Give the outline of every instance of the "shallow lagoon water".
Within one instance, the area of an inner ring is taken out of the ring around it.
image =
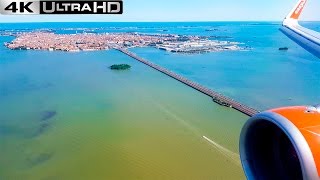
[[[152,48],[136,48],[131,50],[140,56],[169,69],[181,75],[228,96],[261,111],[272,108],[284,106],[301,105],[313,105],[320,102],[320,83],[319,79],[320,75],[320,60],[297,45],[279,31],[281,24],[264,22],[256,23],[231,23],[219,24],[217,32],[204,32],[198,29],[198,34],[213,35],[223,35],[233,37],[229,40],[243,43],[243,46],[250,46],[252,49],[248,51],[236,51],[232,52],[228,51],[202,54],[182,55],[163,51]],[[304,22],[302,25],[319,31],[320,23],[316,22]],[[288,47],[289,51],[279,51],[279,47]],[[217,23],[207,23],[207,25],[214,25]]]
[[[213,103],[210,98],[116,51],[107,51],[72,53],[58,52],[28,51],[10,51],[1,47],[0,74],[0,179],[156,179],[244,179],[238,155],[238,141],[240,130],[247,117],[231,109],[221,107]],[[107,67],[116,63],[126,63],[132,65],[132,69],[128,71],[112,71]],[[215,143],[213,143],[203,138],[204,135]]]
[[[231,109],[218,106],[208,97],[160,73],[155,71],[116,51],[103,51],[74,53],[30,51],[11,51],[0,46],[0,179],[180,179],[244,179],[238,156],[238,143],[240,131],[247,117]],[[253,48],[251,51],[225,52],[191,55],[174,54],[150,48],[132,49],[135,53],[188,78],[260,110],[284,105],[313,104],[319,100],[319,61],[292,42],[278,31],[280,23],[255,22],[225,22],[209,23],[87,23],[0,24],[0,29],[35,29],[39,28],[108,27],[104,32],[118,32],[169,33],[195,35],[217,36],[224,40],[238,41]],[[133,66],[130,71],[111,71],[108,66],[119,63],[127,63]],[[13,37],[0,37],[1,43],[11,41]],[[284,46],[290,47],[288,51],[282,53],[277,49]],[[305,24],[318,30],[318,24]],[[75,33],[62,29],[57,33]],[[213,28],[218,31],[205,31]]]

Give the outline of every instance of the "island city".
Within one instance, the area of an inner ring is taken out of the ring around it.
[[[207,37],[167,34],[153,34],[131,33],[90,33],[68,34],[57,34],[50,32],[24,32],[16,35],[16,39],[9,43],[5,43],[5,46],[11,49],[18,50],[38,50],[61,51],[68,51],[72,52],[81,51],[107,50],[117,48],[144,47],[153,47],[170,52],[187,53],[200,53],[233,50],[243,50],[250,49],[247,47],[241,47],[238,42],[225,41],[211,40]]]

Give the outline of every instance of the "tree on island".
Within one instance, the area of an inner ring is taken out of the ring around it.
[[[131,68],[131,66],[127,64],[117,64],[110,66],[110,69],[113,70],[127,70]]]

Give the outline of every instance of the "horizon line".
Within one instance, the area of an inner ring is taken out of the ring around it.
[[[0,24],[6,24],[25,23],[199,23],[218,22],[282,22],[282,20],[217,20],[213,21],[32,21],[25,21],[7,22],[0,22]],[[299,22],[320,22],[320,20],[303,20]]]

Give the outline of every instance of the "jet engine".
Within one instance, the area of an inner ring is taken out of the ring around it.
[[[290,107],[275,109],[258,114],[249,119],[242,129],[240,140],[240,155],[243,169],[248,179],[283,179],[306,179],[308,180],[319,179],[320,169],[320,106],[312,106],[308,107],[304,106],[298,106],[296,107]]]

